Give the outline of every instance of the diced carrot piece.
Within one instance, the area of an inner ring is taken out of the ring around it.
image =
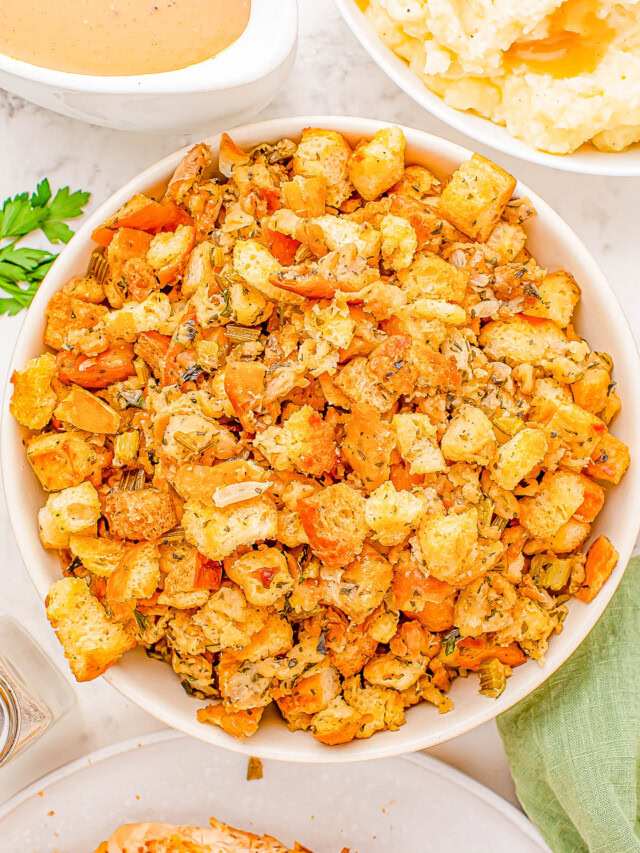
[[[459,641],[450,655],[441,653],[440,658],[445,665],[452,667],[460,667],[471,670],[476,670],[486,659],[497,658],[504,664],[514,667],[525,663],[527,657],[515,642],[507,646],[500,646],[489,643],[485,637],[478,638],[465,638]]]
[[[600,536],[593,542],[588,551],[585,567],[585,580],[580,588],[576,593],[576,597],[586,603],[591,602],[602,588],[616,566],[619,555],[608,539],[604,536]]]
[[[279,232],[267,228],[263,228],[263,237],[266,247],[273,256],[284,266],[288,266],[294,263],[296,252],[301,243],[293,238]]]
[[[579,521],[590,523],[593,521],[603,506],[605,498],[605,493],[604,489],[588,477],[583,475],[581,479],[584,486],[584,501],[573,516]]]

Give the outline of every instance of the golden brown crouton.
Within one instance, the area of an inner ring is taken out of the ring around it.
[[[85,480],[98,476],[104,467],[109,464],[110,453],[98,443],[91,443],[91,437],[77,431],[44,433],[35,436],[27,442],[27,458],[44,489],[48,491],[56,491],[79,485]]]
[[[336,131],[308,128],[303,131],[301,140],[293,157],[293,174],[308,177],[323,177],[326,183],[326,204],[332,207],[339,207],[351,194],[353,189],[347,174],[347,165],[351,150],[344,138]]]
[[[365,515],[366,522],[373,531],[373,538],[380,542],[382,546],[392,546],[401,544],[408,536],[412,529],[418,525],[420,519],[426,510],[427,502],[420,494],[414,494],[406,490],[398,491],[391,481],[386,481],[372,492],[366,502]]]
[[[75,534],[69,538],[69,549],[74,557],[78,558],[87,570],[100,577],[108,577],[114,572],[121,560],[123,552],[123,543],[115,540]]]
[[[158,233],[151,241],[146,256],[146,260],[162,286],[171,285],[181,276],[185,268],[190,254],[195,244],[195,228],[187,225],[178,225],[175,231]]]
[[[282,471],[294,468],[304,474],[318,476],[333,469],[337,461],[337,450],[335,440],[335,429],[323,419],[322,415],[306,404],[286,420],[282,427],[272,426],[257,434],[254,444],[265,456],[275,470]]]
[[[387,213],[382,220],[380,228],[382,239],[381,252],[386,266],[397,271],[408,268],[411,264],[418,244],[416,232],[407,219]]]
[[[160,555],[157,545],[151,542],[141,542],[124,550],[119,566],[110,576],[107,583],[107,600],[111,602],[125,602],[134,599],[148,599],[153,596],[160,582]]]
[[[456,267],[433,253],[418,253],[409,268],[399,272],[398,277],[403,290],[411,301],[421,297],[427,297],[435,299],[443,299],[449,302],[461,303],[464,298],[469,278],[469,273]]]
[[[225,571],[227,576],[242,588],[249,603],[259,606],[266,606],[273,605],[293,588],[293,582],[285,555],[279,550],[275,548],[263,548],[249,552],[237,558],[225,561]]]
[[[370,141],[359,146],[350,157],[348,167],[350,179],[362,197],[369,201],[375,199],[401,179],[404,173],[404,162],[405,140],[402,130],[396,126],[380,129]]]
[[[220,560],[231,554],[241,545],[250,545],[256,542],[275,538],[277,531],[277,513],[274,503],[265,495],[220,508],[190,500],[185,504],[182,522],[187,540],[196,546],[201,553],[213,560]]]
[[[351,416],[346,422],[344,438],[341,448],[341,456],[361,479],[367,491],[373,490],[389,479],[391,455],[395,444],[395,436],[388,424],[381,419],[378,411],[370,406],[361,404],[353,406]]]
[[[503,360],[510,364],[518,364],[527,363],[536,364],[545,358],[549,348],[557,344],[566,342],[566,335],[553,321],[530,317],[520,314],[509,319],[489,322],[482,329],[479,336],[479,341],[487,356],[495,360]]]
[[[94,327],[104,316],[109,310],[106,306],[93,304],[87,301],[68,295],[63,292],[57,292],[50,300],[45,311],[47,322],[44,337],[44,343],[56,350],[62,349],[69,336],[69,332],[78,331],[83,332]]]
[[[352,740],[365,722],[371,722],[369,714],[363,715],[345,702],[342,697],[338,696],[325,708],[313,716],[310,727],[313,735],[318,741],[328,745],[334,745],[348,742]]]
[[[482,465],[487,465],[494,455],[497,445],[492,423],[482,410],[468,404],[462,404],[449,424],[441,440],[441,449],[443,455],[447,460],[473,462]]]
[[[548,539],[556,534],[562,525],[570,519],[583,502],[585,489],[580,475],[567,471],[546,472],[540,484],[539,492],[533,497],[524,497],[519,500],[519,518],[522,525],[534,536],[539,539]]]
[[[54,416],[60,421],[68,423],[80,430],[95,433],[113,434],[117,433],[121,419],[120,414],[116,411],[103,400],[80,386],[73,386],[70,392],[58,405],[54,411]]]
[[[592,454],[586,473],[595,479],[615,484],[619,483],[629,466],[630,462],[629,448],[619,439],[607,432],[598,444]]]
[[[393,575],[393,570],[389,562],[371,546],[365,545],[357,558],[346,565],[339,580],[325,580],[322,585],[322,600],[342,610],[353,623],[360,624],[381,604],[390,586]]]
[[[31,429],[42,429],[47,425],[57,404],[57,397],[51,387],[51,380],[56,374],[56,361],[53,355],[48,352],[40,356],[29,360],[22,371],[15,370],[11,378],[14,388],[10,404],[11,414],[22,424]]]
[[[103,606],[90,592],[85,580],[73,578],[65,578],[56,582],[49,591],[46,602],[47,616],[61,643],[73,673],[78,681],[92,680],[116,663],[123,653],[134,646],[136,641],[120,624],[110,621]]]
[[[442,192],[438,205],[438,214],[468,236],[481,242],[486,241],[497,223],[516,186],[516,180],[511,175],[491,161],[480,155],[475,154],[460,166],[453,174],[450,181]]]
[[[103,513],[108,522],[111,533],[117,538],[137,541],[143,539],[152,540],[157,538],[177,524],[177,519],[170,495],[152,488],[144,488],[139,490],[129,491],[114,490],[103,498]]]
[[[465,585],[469,580],[465,562],[478,538],[478,514],[476,508],[473,507],[461,513],[445,515],[433,513],[424,516],[421,520],[418,535],[422,559],[429,572],[438,579],[457,587]]]
[[[524,428],[499,448],[492,469],[492,477],[501,488],[512,491],[516,486],[543,458],[547,450],[547,439],[544,431],[540,429]]]
[[[397,396],[388,391],[377,379],[370,369],[367,359],[363,357],[357,357],[350,360],[339,372],[334,383],[352,402],[371,406],[381,412],[387,412],[393,405]]]
[[[570,273],[561,270],[546,275],[538,288],[540,299],[536,304],[523,310],[525,314],[549,319],[554,321],[561,328],[566,328],[571,321],[572,314],[580,298],[581,290],[574,278]]]
[[[296,294],[278,287],[270,282],[270,278],[282,270],[281,264],[267,249],[255,240],[239,240],[234,244],[233,255],[234,271],[252,287],[261,292],[265,296],[278,302],[297,305],[305,302],[304,298]]]
[[[48,496],[45,506],[38,512],[38,518],[41,542],[45,548],[67,548],[71,534],[95,531],[95,526],[100,516],[100,501],[97,491],[91,483],[83,482],[82,484],[52,493]]]
[[[428,474],[446,470],[446,462],[436,440],[436,430],[427,415],[419,413],[403,413],[394,415],[391,424],[396,436],[399,450],[402,458],[409,463],[411,474]]]
[[[328,487],[298,502],[298,512],[312,548],[322,561],[328,565],[341,567],[352,561],[361,552],[367,531],[367,527],[364,517],[365,501],[361,494],[345,483],[339,483]]]

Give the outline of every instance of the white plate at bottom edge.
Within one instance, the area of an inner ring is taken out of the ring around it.
[[[0,810],[0,847],[4,853],[90,853],[123,822],[153,821],[206,826],[211,815],[245,830],[271,834],[288,844],[296,840],[319,853],[338,853],[345,845],[354,853],[422,853],[427,849],[444,853],[551,853],[536,830],[519,811],[492,792],[436,759],[419,754],[370,762],[316,766],[266,761],[262,780],[246,781],[247,757],[214,747],[169,730],[110,746],[52,772],[12,798]]]

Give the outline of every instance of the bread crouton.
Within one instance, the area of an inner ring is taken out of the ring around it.
[[[326,708],[314,714],[311,722],[310,729],[315,739],[327,745],[335,745],[349,742],[354,738],[365,722],[370,722],[369,715],[362,715],[347,703],[341,696],[336,696]]]
[[[395,731],[405,723],[404,708],[402,698],[396,690],[367,684],[363,686],[361,675],[355,675],[345,680],[343,687],[343,695],[346,702],[363,716],[371,717],[370,721],[363,724],[355,737],[360,738],[368,738],[378,731],[386,730]]]
[[[548,319],[553,321],[561,328],[566,328],[571,321],[573,312],[580,298],[581,290],[571,273],[561,270],[546,275],[538,288],[540,297],[536,304],[523,310],[525,314]]]
[[[519,521],[535,538],[546,540],[555,535],[563,524],[569,520],[583,503],[585,487],[580,476],[572,472],[559,470],[555,472],[547,472],[542,479],[538,493],[533,497],[524,497],[519,500]]]
[[[568,449],[570,455],[563,457],[563,464],[580,470],[587,465],[591,455],[599,449],[606,433],[606,426],[600,418],[568,400],[562,400],[556,408],[552,416],[544,425],[550,447],[556,442],[560,443]]]
[[[585,579],[583,584],[576,593],[576,597],[586,603],[591,602],[601,589],[610,576],[617,564],[619,555],[606,536],[599,536],[589,548],[585,565]]]
[[[479,336],[479,341],[486,355],[493,360],[514,364],[530,363],[537,365],[545,358],[550,347],[567,341],[565,334],[552,320],[534,318],[519,314],[507,320],[492,321],[483,326]]]
[[[65,578],[56,582],[49,591],[46,601],[47,617],[59,639],[74,675],[79,682],[93,680],[118,661],[122,654],[134,646],[136,641],[121,625],[109,619],[103,606],[90,592],[85,580],[73,578]]]
[[[569,521],[562,525],[555,534],[548,539],[536,539],[525,544],[524,553],[528,554],[541,553],[547,551],[552,551],[558,554],[562,554],[574,551],[581,546],[588,537],[591,530],[591,524],[572,517]]]
[[[249,603],[259,606],[266,606],[273,605],[293,588],[293,579],[288,568],[288,563],[283,552],[275,548],[263,548],[249,552],[237,558],[225,561],[225,571],[227,576],[242,588]]]
[[[495,252],[496,259],[501,264],[505,264],[515,260],[526,244],[527,236],[526,232],[520,224],[498,221],[486,241],[486,245]]]
[[[110,463],[110,453],[103,447],[93,443],[82,433],[73,431],[45,433],[36,435],[27,442],[27,458],[45,491],[57,491],[81,484],[84,480],[99,476],[102,469]]]
[[[241,662],[231,653],[223,653],[216,669],[219,690],[226,710],[235,712],[264,707],[270,704],[272,700],[269,691],[271,682],[269,678],[261,674],[259,664],[250,662]]]
[[[199,722],[218,726],[231,736],[241,739],[252,736],[257,732],[264,708],[262,707],[233,712],[226,710],[223,705],[211,705],[197,710],[197,718]]]
[[[463,637],[479,637],[486,633],[499,631],[512,623],[514,618],[513,612],[517,598],[515,587],[499,572],[488,572],[487,573],[468,584],[462,589],[454,607],[454,623]]]
[[[61,350],[67,341],[70,332],[83,332],[94,327],[108,312],[108,307],[101,305],[97,305],[62,292],[57,292],[50,300],[45,311],[47,323],[44,335],[44,343],[56,350]]]
[[[227,649],[239,650],[249,644],[253,635],[263,629],[266,623],[266,610],[249,605],[240,587],[233,585],[222,587],[211,595],[207,603],[192,616],[193,624],[202,630],[207,642],[207,647],[214,653]]]
[[[275,505],[267,496],[264,495],[222,508],[204,504],[192,499],[186,501],[182,521],[187,541],[196,546],[201,553],[213,560],[220,560],[230,555],[241,545],[251,545],[259,541],[275,539],[277,531],[277,513]]]
[[[337,450],[335,440],[335,428],[324,420],[322,416],[309,405],[305,405],[289,417],[284,423],[282,427],[272,426],[257,434],[253,445],[264,454],[272,467],[279,471],[289,470],[293,467],[305,475],[318,476],[334,468],[337,461]]]
[[[324,242],[330,251],[338,251],[349,244],[355,245],[360,256],[368,260],[377,260],[380,252],[381,238],[380,232],[368,223],[358,223],[352,220],[341,218],[328,214],[313,219],[313,224],[318,226],[322,232]]]
[[[335,667],[326,660],[307,669],[301,678],[296,681],[291,694],[278,700],[278,706],[283,713],[289,715],[301,713],[314,714],[325,709],[333,699],[341,694],[341,683],[339,674]]]
[[[352,194],[353,188],[348,178],[347,167],[351,149],[345,139],[336,131],[313,128],[307,128],[302,132],[302,137],[293,158],[293,174],[308,177],[323,177],[326,183],[326,204],[331,207],[338,207]]]
[[[420,678],[426,671],[428,660],[427,656],[421,656],[416,659],[404,658],[389,652],[375,656],[364,666],[363,673],[365,681],[372,685],[376,685],[383,688],[392,688],[398,691],[406,690]]]
[[[297,294],[278,287],[270,282],[271,277],[282,270],[281,264],[267,249],[255,240],[249,240],[238,240],[235,244],[233,250],[233,264],[235,273],[250,285],[268,298],[278,302],[295,305],[301,304],[306,300]]]
[[[172,285],[178,280],[184,271],[190,254],[195,244],[196,234],[194,226],[184,225],[178,225],[174,232],[162,232],[153,237],[149,246],[146,256],[146,260],[162,286]]]
[[[482,410],[469,404],[462,404],[450,422],[441,440],[440,447],[445,459],[453,461],[462,461],[486,465],[490,462],[497,448],[497,443],[492,423]]]
[[[401,286],[410,301],[423,297],[434,299],[442,299],[449,302],[460,303],[464,300],[469,278],[469,272],[456,267],[433,253],[427,252],[416,255],[411,265],[406,269],[399,271],[398,278]]]
[[[445,471],[447,467],[443,454],[437,444],[436,431],[428,416],[420,413],[402,413],[393,416],[391,424],[392,428],[395,432],[399,450],[402,457],[409,465],[411,474],[425,474]]]
[[[107,582],[107,600],[111,602],[125,602],[135,599],[148,599],[153,596],[160,583],[160,554],[157,545],[151,542],[140,542],[139,544],[127,547],[124,551],[118,568],[112,573]]]
[[[361,624],[382,602],[390,586],[393,575],[393,570],[388,560],[369,545],[365,545],[359,556],[345,566],[340,578],[336,580],[325,580],[322,585],[322,600],[339,608],[354,623]]]
[[[359,145],[349,158],[348,169],[350,179],[361,196],[368,201],[372,201],[403,178],[404,172],[405,139],[402,130],[396,126],[380,129],[369,142]]]
[[[69,543],[69,549],[74,557],[78,558],[84,567],[93,574],[102,577],[109,577],[118,566],[123,554],[123,543],[118,541],[105,538],[75,534],[70,536]]]
[[[353,560],[361,552],[368,529],[364,518],[365,500],[360,493],[345,483],[337,483],[298,501],[298,510],[303,526],[313,550],[324,563],[331,566],[342,567]]]
[[[377,377],[372,373],[366,358],[360,356],[350,360],[339,372],[333,383],[345,394],[352,403],[369,405],[381,412],[387,412],[394,404],[396,397],[377,381]]]
[[[587,474],[595,479],[615,484],[619,483],[622,477],[626,472],[630,463],[630,457],[629,448],[619,439],[607,432],[600,441],[592,454],[586,470]]]
[[[498,222],[516,186],[516,179],[493,162],[478,154],[474,154],[471,158],[462,164],[453,174],[450,181],[443,190],[438,203],[438,214],[468,236],[481,242],[485,242]]]
[[[167,321],[171,313],[171,302],[165,293],[153,292],[141,302],[129,301],[120,309],[109,313],[102,322],[102,328],[110,340],[120,339],[133,341],[140,332],[156,331]]]
[[[321,216],[325,213],[326,195],[326,182],[323,176],[307,177],[300,175],[294,175],[291,181],[284,181],[281,186],[286,207],[296,213],[297,216],[308,218]]]
[[[547,451],[547,440],[544,430],[532,428],[524,428],[499,448],[492,466],[492,477],[498,485],[505,490],[512,491],[520,481],[529,474],[534,467],[540,463]]]
[[[13,372],[11,379],[14,388],[10,404],[10,412],[21,424],[31,429],[43,429],[48,423],[58,402],[57,397],[51,386],[51,381],[56,374],[56,359],[51,353],[45,353],[39,357],[28,360],[23,370],[17,370]]]
[[[116,490],[102,497],[103,513],[108,522],[111,533],[117,538],[136,541],[144,539],[154,540],[177,524],[177,518],[171,497],[167,492],[160,492],[153,488],[145,488],[138,490],[128,491]]]
[[[367,491],[372,491],[388,480],[390,472],[390,462],[395,443],[395,435],[386,422],[382,420],[378,411],[370,406],[361,404],[352,406],[352,412],[345,425],[344,436],[340,451],[343,458],[362,481]]]
[[[378,541],[384,546],[393,546],[401,544],[408,536],[426,510],[426,501],[418,495],[405,490],[398,491],[391,481],[387,481],[374,490],[366,501],[365,518],[368,525],[373,531],[373,538]]]
[[[38,518],[41,542],[45,548],[67,548],[71,535],[83,532],[93,532],[101,513],[100,500],[97,491],[91,483],[83,482],[82,484],[52,493],[48,496],[45,506],[38,512]]]
[[[348,305],[342,300],[335,299],[330,302],[313,301],[304,311],[304,329],[315,340],[322,340],[339,349],[347,349],[352,342],[357,325],[351,316]]]
[[[58,405],[54,411],[54,415],[59,421],[71,424],[77,429],[94,433],[117,434],[122,416],[103,400],[80,386],[73,386],[70,392]]]
[[[416,232],[407,219],[391,214],[386,214],[381,221],[380,230],[382,240],[381,249],[382,257],[386,267],[396,271],[402,270],[411,266],[418,242]]]
[[[473,507],[461,513],[451,513],[447,515],[430,512],[421,519],[418,534],[421,557],[428,572],[438,579],[458,588],[469,581],[464,570],[465,562],[478,538],[478,514],[476,508]]]

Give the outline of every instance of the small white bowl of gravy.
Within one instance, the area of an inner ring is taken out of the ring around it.
[[[0,87],[53,111],[97,125],[138,132],[201,131],[242,123],[269,103],[287,79],[295,58],[298,25],[297,0],[45,0],[0,0]]]

